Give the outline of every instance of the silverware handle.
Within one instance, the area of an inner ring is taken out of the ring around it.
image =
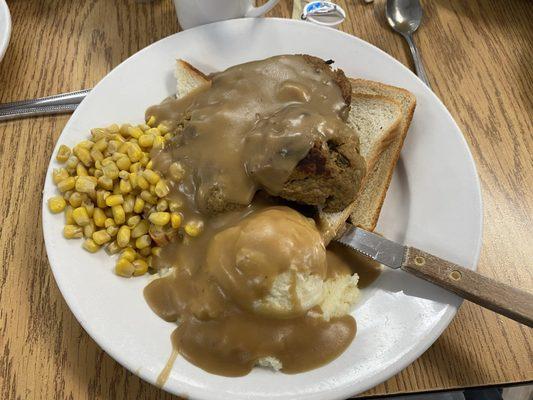
[[[0,110],[0,121],[4,121],[27,117],[33,116],[50,115],[66,113],[70,113],[74,111],[79,104],[75,103],[76,104],[67,104],[47,106],[35,107],[22,107],[18,108],[4,109]]]
[[[417,47],[413,40],[412,35],[404,35],[405,38],[409,46],[413,59],[416,73],[419,78],[429,87],[431,87],[426,74],[419,52]]]
[[[481,275],[477,273],[412,247],[407,247],[402,269],[455,293],[463,298],[533,328],[533,294],[512,287]]]
[[[86,96],[89,93],[90,89],[81,90],[73,92],[54,95],[35,99],[25,100],[13,102],[2,104],[0,104],[0,111],[4,110],[20,108],[31,108],[47,106],[56,106],[74,104],[79,104]]]

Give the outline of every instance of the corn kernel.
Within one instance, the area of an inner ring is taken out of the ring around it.
[[[128,132],[128,128],[132,127],[131,126],[131,124],[129,124],[125,123],[120,126],[119,132],[123,137],[127,137],[129,136]]]
[[[152,196],[153,194],[153,196],[157,197],[155,187],[155,185],[150,185],[149,191]],[[157,202],[157,199],[156,200]]]
[[[148,270],[148,266],[147,262],[141,259],[140,259],[133,261],[134,272],[133,273],[134,276],[141,276],[145,274]]]
[[[116,162],[117,167],[122,171],[129,171],[130,168],[132,163],[131,163],[130,159],[126,156],[121,156]]]
[[[88,238],[83,242],[82,246],[84,249],[91,253],[93,253],[97,252],[100,248],[100,246],[96,244],[92,238]]]
[[[192,237],[196,237],[200,235],[203,229],[203,222],[201,221],[191,221],[186,224],[184,229],[187,234]]]
[[[61,196],[53,196],[48,200],[48,204],[49,210],[53,213],[57,213],[61,212],[65,209],[66,205],[66,203],[65,199]]]
[[[102,188],[102,189],[111,190],[113,189],[113,180],[105,175],[98,178],[97,177],[97,182],[98,186]]]
[[[98,140],[101,138],[106,136],[107,135],[107,131],[103,128],[95,128],[91,129],[91,134],[94,140]]]
[[[68,159],[66,163],[66,167],[72,169],[76,167],[79,161],[77,157],[75,155],[71,155]]]
[[[130,278],[133,274],[135,269],[134,268],[133,264],[127,260],[123,258],[120,258],[117,262],[115,266],[115,273],[120,276]]]
[[[160,179],[160,177],[157,173],[152,170],[147,169],[143,171],[143,176],[150,184],[154,185],[158,183]]]
[[[146,220],[141,220],[133,229],[132,228],[131,237],[135,239],[140,237],[148,233],[149,229],[149,225],[147,221]]]
[[[123,204],[124,200],[123,196],[119,194],[115,194],[117,195],[111,195],[109,196],[105,199],[106,205],[110,207],[119,205]]]
[[[67,202],[70,198],[70,196],[75,192],[72,190],[70,190],[64,193],[63,192],[63,197]]]
[[[60,145],[56,156],[56,160],[59,162],[64,163],[67,161],[71,154],[71,150],[68,146],[64,145]]]
[[[106,216],[106,217],[112,219],[112,217],[113,217],[111,208],[106,207],[105,209],[104,207],[104,212]]]
[[[170,220],[172,228],[176,229],[180,228],[182,222],[182,218],[181,214],[173,212],[170,216]]]
[[[119,147],[123,144],[119,141],[115,140],[111,140],[108,142],[107,149],[107,153],[112,154],[113,154],[118,151]]]
[[[122,247],[126,247],[128,244],[130,240],[131,236],[131,231],[129,227],[125,225],[122,225],[118,231],[117,236],[117,242],[118,246]]]
[[[154,256],[159,257],[161,253],[162,249],[161,247],[153,247],[151,250],[151,254]]]
[[[113,194],[118,195],[116,194],[121,194],[120,191],[119,183],[118,181],[114,183],[113,188]]]
[[[107,228],[111,226],[115,226],[116,224],[113,218],[108,217],[104,222],[104,227]]]
[[[90,220],[89,218],[89,214],[87,214],[87,210],[83,207],[76,207],[72,213],[72,217],[76,223],[80,226],[84,226],[89,225]]]
[[[162,226],[167,225],[170,221],[170,213],[166,212],[156,212],[149,215],[149,221],[155,225]]]
[[[132,190],[132,188],[130,182],[127,180],[122,179],[119,183],[119,188],[121,193],[124,194],[130,193]]]
[[[73,217],[73,207],[71,207],[70,205],[66,207],[65,212],[65,223],[68,225],[74,225],[75,223],[75,221]]]
[[[123,208],[122,205],[115,205],[111,207],[112,211],[113,217],[117,225],[123,224],[125,221],[125,213]]]
[[[164,179],[160,179],[157,183],[155,187],[155,192],[157,196],[161,198],[167,196],[170,190],[165,180]]]
[[[119,174],[119,170],[115,163],[111,161],[102,166],[102,170],[105,176],[111,179],[117,179]]]
[[[113,255],[118,253],[121,249],[118,245],[116,241],[112,241],[114,242],[109,243],[105,248],[106,253],[109,255]]]
[[[76,208],[81,206],[83,199],[80,193],[78,192],[73,192],[69,198],[69,203],[72,207]]]
[[[118,133],[120,128],[116,123],[110,125],[106,128],[109,132],[114,133]]]
[[[150,134],[144,134],[140,136],[138,140],[140,146],[146,148],[151,147],[153,143],[154,139],[154,136]]]
[[[140,195],[143,200],[147,203],[154,205],[158,204],[157,203],[157,198],[148,191],[144,190],[143,190]]]
[[[84,206],[87,211],[88,216],[91,218],[93,218],[94,210],[95,209],[94,205],[91,200],[86,199],[82,201],[82,206]]]
[[[81,238],[83,235],[82,228],[78,226],[69,224],[64,226],[63,231],[63,236],[68,239]]]
[[[98,148],[94,148],[90,150],[90,155],[94,162],[99,161],[101,162],[104,158],[103,152],[98,149]]]
[[[112,237],[114,237],[118,234],[119,228],[118,226],[114,225],[106,228],[106,232]]]
[[[107,145],[107,140],[104,138],[99,138],[95,143],[92,149],[90,150],[96,150],[100,152],[104,152],[106,150],[108,143]]]
[[[142,249],[141,250],[151,245],[151,239],[149,235],[146,234],[136,239],[135,243],[135,247],[138,249]]]
[[[140,161],[143,155],[144,154],[139,146],[140,145],[134,144],[136,143],[131,143],[127,150],[128,157],[130,158],[130,161],[135,162]]]
[[[77,147],[89,150],[94,146],[94,142],[90,140],[84,140],[80,142],[74,147]]]
[[[99,208],[95,208],[93,214],[93,220],[94,222],[97,227],[104,227],[106,218],[105,214],[103,210]]]
[[[100,230],[98,231],[97,231],[92,234],[92,238],[96,244],[101,245],[102,245],[110,241],[111,241],[111,235],[105,230]]]
[[[150,186],[150,184],[143,175],[145,173],[143,172],[144,173],[139,173],[137,176],[137,183],[138,187],[142,190],[148,190]]]
[[[97,182],[97,178],[90,176],[79,176],[77,180],[76,179],[75,187],[78,192],[84,193],[88,193],[96,189]]]
[[[152,144],[153,149],[160,149],[164,148],[164,144],[165,140],[162,136],[156,136],[155,138],[154,136],[153,146]]]
[[[52,173],[53,181],[56,185],[61,181],[69,177],[69,175],[66,169],[64,168],[57,168],[59,169],[54,169]]]
[[[97,190],[96,193],[96,202],[98,207],[102,209],[104,209],[106,206],[105,199],[110,195],[109,192],[108,192],[104,190]]]
[[[131,247],[126,247],[122,252],[120,256],[120,258],[123,258],[131,262],[132,262],[136,259],[138,255],[136,251],[136,250]]]
[[[135,227],[141,220],[141,216],[137,215],[135,215],[128,218],[126,224],[131,228]]]
[[[163,137],[165,140],[166,141],[170,140],[172,137],[173,136],[169,133],[165,134]]]
[[[137,196],[134,204],[133,211],[138,214],[142,213],[145,203],[145,202],[141,197]]]
[[[92,238],[93,233],[95,232],[96,228],[93,221],[90,221],[87,225],[83,227],[83,231],[84,237],[88,238]]]
[[[129,214],[133,212],[133,209],[135,201],[135,196],[131,194],[129,194],[124,197],[124,201],[123,205],[122,205],[126,214]]]
[[[143,257],[146,257],[151,255],[151,249],[150,247],[146,247],[144,248],[139,250],[139,254]]]
[[[136,162],[131,165],[129,170],[131,173],[135,173],[139,172],[142,166],[139,162]]]
[[[176,212],[182,209],[183,205],[183,201],[179,200],[173,200],[169,202],[169,210],[172,212]]]
[[[74,177],[69,177],[60,181],[57,185],[59,191],[62,192],[66,192],[66,191],[74,189],[76,182]]]
[[[132,188],[132,189],[136,189],[138,187],[137,180],[138,176],[137,173],[133,172],[132,172],[128,174],[128,179]]]
[[[154,126],[156,122],[156,120],[155,116],[151,115],[153,116],[150,116],[146,122],[147,125],[150,126]]]
[[[163,135],[169,133],[169,129],[166,125],[162,124],[159,124],[157,127],[157,128]]]
[[[74,147],[73,152],[78,159],[86,166],[89,167],[93,162],[90,153],[88,149],[83,147],[79,144]]]
[[[181,163],[175,162],[170,165],[168,170],[171,177],[178,182],[182,180],[185,174],[185,171]]]
[[[131,126],[127,128],[127,131],[128,135],[136,139],[138,139],[143,133],[143,132],[140,128],[136,127],[131,127]]]
[[[167,211],[168,207],[168,201],[165,199],[159,199],[156,208],[156,210],[161,212],[162,211]]]

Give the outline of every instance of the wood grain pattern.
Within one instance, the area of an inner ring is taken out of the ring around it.
[[[497,281],[415,248],[407,247],[405,259],[401,268],[406,271],[455,293],[463,298],[533,328],[533,294],[513,287]]]
[[[416,38],[433,88],[460,125],[477,164],[483,191],[485,227],[479,269],[481,273],[519,288],[531,289],[533,285],[533,71],[531,67],[533,60],[533,3],[526,0],[497,0],[461,1],[436,0],[423,2],[426,16]],[[0,346],[0,399],[169,399],[173,397],[146,383],[124,369],[101,350],[79,326],[60,295],[48,265],[41,231],[40,206],[45,170],[54,144],[69,116],[39,118],[0,123]],[[172,2],[167,0],[142,3],[131,0],[68,0],[7,0],[14,20],[11,43],[0,66],[0,103],[91,87],[116,65],[143,47],[178,30]],[[472,386],[508,384],[533,380],[533,335],[530,329],[466,302],[447,330],[425,354],[399,374],[366,393],[370,396]],[[408,51],[401,38],[386,27],[382,0],[366,6],[362,0],[338,1],[348,11],[348,19],[340,28],[374,44],[410,66]],[[269,15],[291,17],[292,1],[282,0]]]

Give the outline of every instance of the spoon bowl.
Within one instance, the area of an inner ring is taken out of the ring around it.
[[[388,0],[386,7],[386,17],[389,24],[394,30],[401,34],[406,35],[414,33],[419,27],[422,17],[422,9],[419,0]]]

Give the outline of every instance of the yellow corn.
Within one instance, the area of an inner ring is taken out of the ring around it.
[[[90,221],[87,225],[83,227],[83,233],[86,238],[92,238],[93,233],[95,232],[96,228],[93,221]]]
[[[130,168],[132,163],[128,157],[124,155],[125,156],[121,156],[116,162],[117,167],[122,171],[129,171]]]
[[[145,202],[141,197],[137,196],[134,204],[133,211],[138,214],[140,214],[143,210],[145,203]]]
[[[76,167],[76,175],[79,176],[86,176],[88,175],[88,171],[86,167],[81,163],[78,163]]]
[[[111,207],[112,211],[113,217],[117,225],[122,225],[125,221],[125,213],[123,208],[122,205],[115,205]]]
[[[107,228],[111,226],[115,226],[116,224],[113,218],[107,217],[105,221],[104,222],[104,227]]]
[[[90,218],[94,217],[93,216],[94,210],[94,205],[91,200],[85,199],[82,201],[82,205],[86,210],[89,217]]]
[[[107,140],[104,138],[100,138],[102,139],[98,139],[95,143],[92,150],[97,150],[101,152],[103,152],[106,150],[108,143],[107,145]]]
[[[154,126],[155,122],[156,124],[156,120],[155,116],[150,116],[146,122],[147,125],[150,126]]]
[[[118,253],[121,249],[118,245],[116,241],[114,241],[110,243],[105,247],[106,254],[113,255]]]
[[[126,224],[131,228],[135,227],[141,220],[141,218],[139,215],[135,215],[128,218]]]
[[[99,177],[103,176],[103,174],[102,170],[96,169],[95,170],[93,174],[96,178],[101,178]]]
[[[172,212],[176,212],[180,210],[183,206],[183,202],[182,201],[178,201],[174,200],[169,202],[169,210]]]
[[[95,128],[91,129],[91,134],[94,140],[98,140],[101,138],[106,136],[107,135],[107,131],[103,128]]]
[[[162,250],[161,247],[153,247],[151,250],[151,254],[157,257],[160,256]]]
[[[118,133],[120,129],[120,127],[115,123],[110,125],[107,128],[108,131],[112,133]]]
[[[168,207],[168,201],[165,199],[159,199],[156,207],[157,211],[167,211]]]
[[[66,191],[74,189],[76,182],[74,177],[69,177],[60,181],[57,185],[59,191],[62,192],[66,192]]]
[[[157,197],[155,187],[155,185],[150,185],[149,191],[152,195]],[[157,202],[157,199],[156,200]]]
[[[125,170],[121,170],[119,173],[119,178],[125,180],[129,180],[129,174],[130,174],[129,172]]]
[[[81,226],[85,226],[89,224],[90,220],[87,211],[84,207],[78,207],[73,210],[73,217],[77,225]]]
[[[131,127],[130,125],[127,130],[128,135],[136,139],[138,139],[143,133],[143,132],[140,128],[136,127]]]
[[[135,243],[135,247],[138,249],[142,249],[141,250],[151,245],[151,240],[150,236],[146,234],[136,239]]]
[[[122,179],[121,181],[120,179],[119,186],[120,192],[124,194],[130,193],[132,190],[132,188],[130,182],[127,180]]]
[[[71,169],[75,168],[79,161],[77,157],[75,155],[71,155],[68,159],[66,163],[66,167]]]
[[[151,146],[155,149],[160,149],[164,148],[164,144],[165,140],[162,136],[156,136],[155,138],[154,136],[153,146]]]
[[[69,206],[67,206],[65,212],[65,222],[67,225],[71,225],[75,224],[75,221],[73,217],[73,207]]]
[[[59,169],[54,169],[52,173],[53,181],[56,185],[61,181],[70,176],[65,168],[57,168]]]
[[[74,147],[73,152],[78,159],[86,166],[89,167],[93,162],[89,151],[87,148],[81,147],[79,144]]]
[[[121,247],[126,247],[128,244],[130,240],[131,236],[131,231],[129,227],[125,225],[122,225],[118,231],[117,236],[117,244]]]
[[[157,173],[152,170],[148,169],[146,169],[143,171],[143,175],[146,180],[151,184],[154,185],[158,183],[160,179],[160,177]]]
[[[131,143],[127,150],[128,157],[130,158],[130,161],[135,162],[140,161],[143,155],[143,153],[140,147],[135,143]]]
[[[129,170],[131,173],[135,173],[139,172],[142,166],[139,162],[136,162],[131,165]]]
[[[92,238],[96,244],[101,245],[102,245],[110,241],[111,241],[111,235],[105,230],[100,230],[98,231],[97,231],[92,234]]]
[[[74,192],[73,190],[70,190],[64,193],[63,192],[63,197],[66,201],[70,201],[69,200],[71,196]]]
[[[90,155],[94,162],[99,161],[101,162],[104,158],[102,151],[97,148],[93,148],[90,152]]]
[[[168,170],[170,175],[173,179],[177,181],[181,181],[184,177],[185,171],[181,163],[175,162],[170,165]]]
[[[120,126],[119,133],[124,137],[125,137],[129,136],[128,132],[128,128],[132,127],[131,126],[131,124],[129,124],[125,123]]]
[[[70,225],[65,225],[63,229],[63,233],[64,237],[68,239],[81,238],[83,235],[82,228],[78,226],[68,224]]]
[[[161,198],[167,196],[170,190],[165,180],[163,179],[162,179],[158,181],[155,187],[155,192],[157,196]]]
[[[144,134],[140,136],[138,140],[140,146],[146,148],[151,147],[153,143],[154,139],[154,136],[150,134]]]
[[[141,197],[144,201],[153,205],[156,205],[157,203],[157,198],[148,191],[144,190],[143,190],[140,195]]]
[[[144,174],[139,173],[137,176],[137,183],[138,187],[142,190],[148,190],[150,186],[149,182],[146,179],[143,175]]]
[[[162,226],[167,225],[170,221],[170,213],[166,212],[155,212],[149,215],[149,221],[155,225]]]
[[[169,129],[166,125],[160,124],[157,127],[157,128],[163,135],[169,133]]]
[[[80,193],[78,192],[74,192],[70,195],[69,199],[69,203],[72,207],[76,208],[81,206],[83,199]]]
[[[96,193],[96,202],[98,207],[104,209],[106,206],[105,200],[110,194],[110,193],[104,190],[97,190]]]
[[[107,147],[107,151],[109,154],[113,154],[114,153],[118,150],[122,143],[120,141],[114,140],[110,140],[108,143]]]
[[[83,243],[82,247],[91,253],[93,253],[97,252],[100,248],[100,246],[96,244],[92,238],[87,238]]]
[[[105,176],[111,179],[117,179],[119,174],[119,170],[117,166],[113,161],[110,161],[102,165],[102,170]]]
[[[137,173],[133,172],[132,172],[128,174],[128,179],[132,188],[132,189],[136,189],[138,187],[137,180],[138,176]]]
[[[87,173],[91,176],[94,176],[96,172],[96,168],[95,167],[90,167],[87,171],[89,172]]]
[[[149,225],[147,221],[145,220],[141,220],[132,230],[131,234],[132,238],[138,238],[148,233],[149,229]]]
[[[67,161],[71,154],[71,150],[68,146],[64,145],[61,145],[58,150],[58,152],[56,156],[56,160],[59,162],[64,163]]]
[[[151,249],[150,247],[146,247],[140,250],[139,249],[139,253],[142,257],[146,257],[151,255]]]
[[[48,204],[49,210],[53,213],[57,213],[61,212],[65,209],[66,205],[66,203],[65,199],[61,196],[53,196],[48,200]]]
[[[123,258],[120,258],[117,262],[115,266],[115,273],[120,276],[130,278],[133,274],[135,269],[134,268],[133,264],[127,260]]]
[[[76,147],[81,148],[89,150],[93,147],[94,143],[93,141],[89,140],[84,140],[80,142],[74,147]]]
[[[203,229],[203,223],[202,221],[194,220],[196,221],[191,221],[186,224],[184,228],[185,232],[190,236],[192,237],[196,237],[200,235]]]
[[[111,190],[113,189],[113,180],[105,175],[98,178],[97,179],[97,183],[102,189]]]
[[[171,139],[172,137],[173,136],[169,133],[168,133],[163,136],[163,137],[165,141],[167,141]]]
[[[120,257],[129,261],[132,262],[137,258],[137,252],[132,247],[128,247],[124,249],[121,254]]]
[[[182,222],[182,218],[181,214],[173,212],[170,216],[170,220],[172,228],[176,229],[180,228]]]
[[[110,207],[119,205],[123,204],[124,200],[123,196],[119,194],[115,194],[117,195],[111,195],[109,196],[105,199],[106,205]]]
[[[147,262],[141,259],[140,259],[133,261],[134,272],[133,273],[134,276],[141,276],[145,274],[148,270],[148,266]]]
[[[97,227],[104,227],[106,218],[105,214],[103,210],[99,208],[95,208],[93,214],[93,220],[94,222]]]
[[[75,187],[78,192],[85,193],[89,193],[96,189],[97,182],[97,178],[90,176],[79,176],[77,180],[76,179]]]

